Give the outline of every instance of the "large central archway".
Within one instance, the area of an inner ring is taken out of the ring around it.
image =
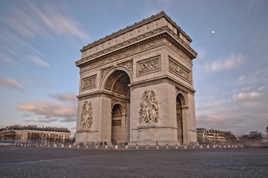
[[[120,144],[129,142],[129,123],[130,125],[129,119],[130,97],[130,91],[129,87],[130,81],[129,75],[124,71],[120,70],[115,70],[117,71],[112,72],[107,79],[104,86],[104,89],[109,91],[112,105],[111,103],[111,118],[107,118],[107,119],[111,119],[111,140],[110,140],[112,144]]]

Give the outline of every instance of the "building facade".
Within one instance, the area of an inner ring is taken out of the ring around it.
[[[76,66],[80,68],[80,86],[78,100],[76,143],[84,143],[133,144],[144,145],[165,144],[175,145],[180,144],[188,144],[196,142],[196,124],[193,80],[192,75],[192,61],[198,54],[190,47],[191,39],[182,29],[163,12],[150,17],[83,47],[81,50],[82,55],[81,59],[76,62]]]
[[[230,143],[237,142],[237,138],[232,133],[228,131],[224,131],[213,129],[197,128],[197,137],[198,143],[202,144],[217,143]]]
[[[4,128],[0,129],[0,140],[5,141],[29,142],[38,143],[67,143],[71,142],[71,132],[66,128],[47,127],[27,126],[22,126],[14,125],[16,126],[11,126]]]

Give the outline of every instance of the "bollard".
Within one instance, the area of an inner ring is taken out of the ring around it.
[[[169,145],[167,143],[166,148],[167,149],[169,149]]]

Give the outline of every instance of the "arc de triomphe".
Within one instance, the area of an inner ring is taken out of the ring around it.
[[[160,145],[167,144],[172,145],[183,144],[187,144],[196,142],[196,127],[194,93],[192,74],[192,61],[198,54],[190,47],[191,39],[182,29],[163,12],[143,20],[128,27],[85,46],[81,50],[82,55],[81,59],[76,62],[76,66],[80,68],[80,88],[78,98],[77,124],[76,143],[96,143],[119,144]]]

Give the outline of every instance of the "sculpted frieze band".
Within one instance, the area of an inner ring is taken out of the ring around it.
[[[95,53],[107,48],[112,47],[110,46],[116,45],[123,42],[128,40],[134,37],[136,37],[149,31],[155,30],[156,29],[160,27],[167,26],[167,22],[163,18],[145,25],[137,29],[135,29],[126,33],[123,34],[118,37],[116,37],[103,43],[84,52],[84,56],[88,56]]]
[[[86,57],[83,57],[80,61],[76,61],[78,62],[77,64],[81,63],[85,61],[90,61],[90,60],[98,57],[102,55],[104,55],[110,52],[118,49],[124,47],[128,46],[148,37],[158,34],[159,34],[167,30],[169,28],[166,26],[164,26],[148,32],[138,36],[130,39],[128,40],[113,46],[105,49],[96,53],[90,55]]]
[[[142,60],[137,62],[136,72],[136,76],[138,77],[146,75],[157,72],[161,70],[161,62],[160,64],[161,60],[160,61],[161,57],[160,55],[159,55],[157,56],[156,56]]]
[[[92,69],[117,61],[121,59],[126,58],[138,53],[152,49],[166,44],[166,41],[163,39],[159,38],[155,38],[155,39],[149,42],[146,42],[139,45],[133,47],[125,51],[122,51],[119,53],[108,56],[106,56],[100,60],[99,60],[95,62],[90,65],[83,67],[80,70],[80,74],[82,74]]]
[[[191,82],[191,73],[189,72],[192,72],[177,61],[169,56],[169,72],[177,76],[182,78],[188,82]]]
[[[94,75],[92,76],[83,78],[82,80],[81,78],[81,90],[89,90],[95,88],[96,88],[96,76],[98,75]]]

